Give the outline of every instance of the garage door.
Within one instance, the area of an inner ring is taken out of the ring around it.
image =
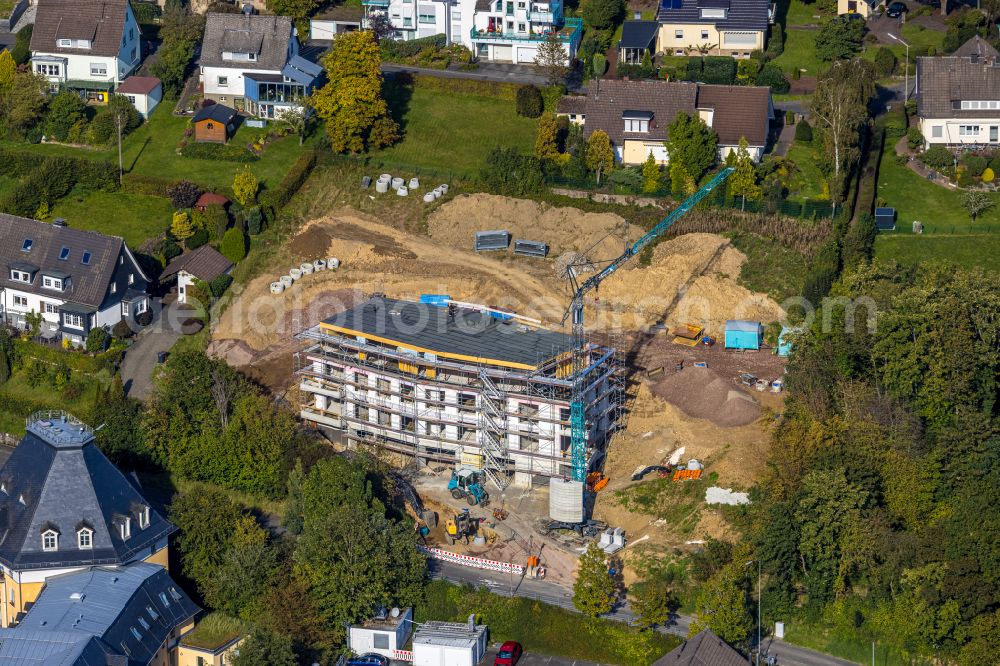
[[[522,63],[533,63],[537,52],[535,48],[527,47],[518,47],[517,52],[517,62]]]
[[[310,38],[322,40],[332,40],[334,35],[334,25],[333,21],[328,21],[312,20],[310,28]]]
[[[513,48],[509,45],[504,46],[500,45],[495,45],[493,48],[493,60],[511,62],[513,61]]]

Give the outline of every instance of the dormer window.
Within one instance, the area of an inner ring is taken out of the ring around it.
[[[721,8],[702,8],[700,11],[702,19],[725,19],[727,13],[725,9]]]
[[[59,39],[57,44],[61,47],[68,48],[72,46],[72,40],[68,39]]]
[[[622,115],[625,132],[640,133],[647,133],[649,130],[649,126],[653,116],[652,112],[636,111],[624,111]]]
[[[143,505],[145,506],[140,507],[137,513],[138,519],[139,528],[144,529],[148,527],[150,522],[150,510],[148,505]]]
[[[128,540],[131,536],[131,519],[127,517],[124,517],[119,524],[120,537],[124,540]]]
[[[42,533],[42,549],[46,552],[56,551],[58,548],[58,532],[53,529],[48,529]]]
[[[42,286],[47,289],[50,289],[62,291],[63,289],[63,279],[45,275],[43,275]]]
[[[93,545],[92,541],[93,537],[93,531],[88,528],[82,528],[77,532],[78,542],[78,549],[92,549]]]
[[[10,279],[13,281],[25,283],[30,284],[32,280],[31,277],[31,273],[23,270],[11,269],[10,272]]]

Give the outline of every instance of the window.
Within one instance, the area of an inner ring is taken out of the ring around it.
[[[128,316],[129,314],[129,303],[125,301],[124,300],[121,304],[121,315],[124,316]]]
[[[412,27],[412,18],[410,17],[405,17],[403,20],[403,26],[406,27]]]
[[[150,518],[149,506],[143,506],[141,511],[139,512],[138,519],[140,529],[144,529],[149,526]]]
[[[137,619],[138,623],[142,626],[142,628],[148,631],[150,628],[150,624],[146,621],[144,617],[140,616]]]
[[[255,53],[249,53],[248,56],[248,60],[251,61],[256,61],[257,59],[257,54]]]
[[[433,24],[437,21],[434,14],[418,14],[418,23],[423,24]]]
[[[23,252],[30,252],[32,248],[33,244],[33,239],[25,239],[22,244],[22,248],[21,248]]]
[[[31,275],[29,272],[13,269],[11,269],[10,274],[11,280],[19,282],[28,283],[32,282]]]
[[[131,53],[131,60],[134,61],[137,59],[137,50],[136,48],[132,48]]]
[[[180,601],[182,597],[175,587],[170,587],[168,590],[171,597],[176,601]]]
[[[963,100],[961,103],[961,110],[975,110],[979,109],[983,110],[992,109],[1000,109],[1000,101],[995,100],[985,101],[969,101]]]
[[[227,101],[227,97],[225,96],[220,96],[220,98],[219,98],[221,102],[225,102]]]
[[[51,303],[43,303],[44,312],[47,314],[58,314],[58,308],[55,304]]]
[[[701,18],[718,18],[722,19],[726,18],[726,10],[723,8],[701,8]]]
[[[683,30],[675,30],[675,38],[678,39],[683,39],[684,35]]]
[[[42,550],[48,552],[57,550],[58,546],[58,533],[51,529],[49,529],[42,533]]]
[[[84,528],[78,531],[78,548],[83,549],[92,549],[92,539],[93,531],[87,528]]]
[[[451,15],[452,17],[452,21],[454,22],[458,22],[462,19],[462,15],[460,11],[453,11]]]
[[[71,328],[82,329],[84,328],[84,320],[82,315],[70,313],[64,313],[63,317],[64,319],[64,325]]]
[[[60,76],[60,67],[56,64],[37,63],[35,69],[37,73],[47,76]]]
[[[942,138],[943,134],[943,127],[938,125],[939,126],[932,126],[931,130],[932,138]]]
[[[132,635],[137,639],[135,640],[141,641],[142,639],[142,635],[134,626],[130,626],[130,631]]]
[[[62,246],[58,258],[61,262],[67,260],[70,253],[70,249],[68,247]]]
[[[93,77],[102,77],[107,76],[107,65],[103,63],[91,63],[90,68],[90,75]]]
[[[117,289],[117,284],[113,282],[112,281],[110,288],[110,293],[112,294],[116,293]]]
[[[131,104],[135,105],[136,103],[136,96],[134,95],[126,95],[127,98]]]
[[[91,251],[84,251],[80,262],[84,265],[89,265],[92,255]]]
[[[158,595],[159,598],[164,607],[169,607],[170,603],[165,593],[161,591]]]
[[[131,535],[131,519],[128,517],[124,517],[120,524],[120,535],[123,540],[129,539]]]
[[[59,39],[57,44],[61,47],[71,47],[72,45],[72,40],[68,39]]]
[[[648,132],[649,121],[642,119],[624,119],[624,132]]]
[[[964,125],[959,127],[959,135],[965,137],[969,137],[978,136],[980,132],[980,127],[977,125]]]
[[[146,606],[146,610],[149,615],[153,620],[157,620],[159,617],[159,615],[154,608],[150,605]]]
[[[147,301],[144,299],[136,303],[136,314],[140,314],[144,313],[147,309]]]
[[[521,33],[525,32],[525,24],[523,23],[518,23],[517,30]]]
[[[27,297],[17,295],[13,295],[13,304],[16,306],[26,308],[28,307],[28,301]]]
[[[217,86],[221,87],[228,87],[228,76],[218,76]]]
[[[389,636],[387,633],[379,632],[373,632],[372,636],[373,638],[373,648],[378,649],[382,649],[389,650]]]
[[[134,38],[134,30],[135,29],[131,28],[129,30],[129,35],[128,39],[131,40],[135,39]]]
[[[130,273],[129,276],[128,280],[128,284],[130,285],[134,284],[134,273]]]
[[[709,32],[706,30],[702,30],[701,33],[701,39],[706,40],[709,38]]]
[[[49,276],[43,276],[42,287],[49,289],[62,290],[63,286],[62,279]]]

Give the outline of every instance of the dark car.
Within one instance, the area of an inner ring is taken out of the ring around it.
[[[514,641],[508,641],[502,644],[494,661],[494,666],[515,666],[519,660],[522,654],[522,648],[520,644]]]
[[[389,666],[389,661],[385,656],[375,653],[367,653],[347,659],[347,666]]]
[[[886,11],[886,15],[891,18],[898,18],[902,16],[902,14],[908,11],[907,6],[902,2],[897,1],[890,4]]]

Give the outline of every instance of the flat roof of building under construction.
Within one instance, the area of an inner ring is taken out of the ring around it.
[[[458,307],[447,307],[381,297],[376,297],[324,320],[320,326],[322,330],[382,343],[446,359],[528,370],[537,370],[553,359],[572,350],[572,337],[558,332],[527,327],[514,320],[503,321],[484,312]]]

